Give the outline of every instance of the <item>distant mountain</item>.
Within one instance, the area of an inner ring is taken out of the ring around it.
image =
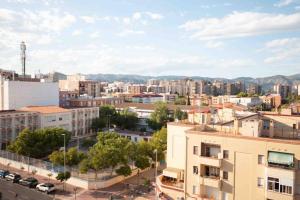
[[[263,89],[266,91],[272,88],[274,84],[278,83],[287,84],[294,84],[299,83],[300,85],[300,74],[296,74],[288,76],[280,75],[258,78],[244,77],[240,77],[232,79],[220,78],[201,77],[199,76],[172,76],[174,75],[166,76],[147,76],[137,75],[111,74],[88,74],[86,78],[94,80],[99,80],[107,82],[119,81],[135,83],[146,83],[148,79],[169,80],[178,80],[186,78],[191,78],[194,80],[205,80],[210,81],[219,80],[229,82],[241,81],[245,83],[247,85],[251,83],[257,83],[261,85],[262,85]]]

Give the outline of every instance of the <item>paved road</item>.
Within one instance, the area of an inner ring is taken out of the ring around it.
[[[13,184],[12,182],[1,179],[0,180],[0,191],[2,195],[2,199],[0,200],[50,200],[54,198],[50,196],[49,196],[34,189],[30,189],[26,187],[22,186],[18,184]]]

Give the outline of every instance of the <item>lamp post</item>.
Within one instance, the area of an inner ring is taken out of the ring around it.
[[[75,200],[76,200],[76,193],[78,189],[79,188],[75,187],[73,188],[74,192]]]
[[[157,149],[154,150],[155,156],[155,197],[156,195],[155,199],[159,198],[158,197],[157,192]]]
[[[64,137],[64,178],[66,175],[66,134],[62,134]],[[65,179],[64,182],[63,188],[65,191]]]

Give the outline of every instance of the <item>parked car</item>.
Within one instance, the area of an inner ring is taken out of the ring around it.
[[[40,183],[42,184],[38,184],[36,187],[39,191],[46,192],[47,194],[51,192],[55,191],[55,187],[54,184],[50,183]]]
[[[5,178],[5,175],[6,177],[9,173],[9,171],[7,170],[0,170],[0,178]]]
[[[6,180],[11,181],[14,183],[18,183],[21,179],[21,175],[14,173],[10,173],[12,174],[8,174],[5,178]]]
[[[19,182],[20,185],[26,186],[30,188],[35,188],[38,184],[38,180],[32,177],[28,177],[30,178],[21,179]]]

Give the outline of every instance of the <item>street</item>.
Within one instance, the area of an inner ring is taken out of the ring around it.
[[[38,191],[35,189],[30,189],[28,188],[15,183],[10,182],[3,179],[0,179],[0,191],[2,196],[0,199],[3,200],[50,200],[54,198],[50,196]]]

